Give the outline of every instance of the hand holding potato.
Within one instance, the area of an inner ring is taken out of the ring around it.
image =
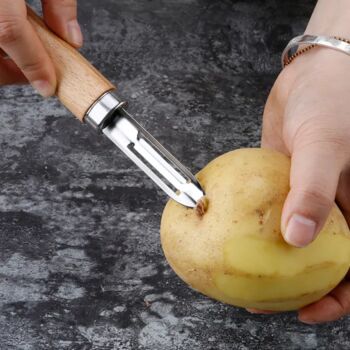
[[[350,88],[350,57],[340,52],[323,48],[315,48],[299,57],[289,66],[284,69],[278,78],[271,92],[265,107],[263,127],[262,146],[278,150],[291,156],[292,162],[290,182],[291,188],[284,206],[282,217],[282,230],[285,240],[291,244],[302,247],[307,245],[316,238],[326,219],[335,199],[348,223],[350,223],[350,106],[348,95]],[[350,11],[350,3],[346,0],[337,0],[333,1],[319,0],[307,27],[305,34],[350,37],[349,23]],[[300,310],[299,317],[304,322],[313,323],[331,321],[350,313],[350,284],[349,273],[339,285],[321,300]]]
[[[346,96],[350,88],[350,58],[343,54],[330,50],[317,49],[300,57],[282,71],[272,90],[265,108],[262,142],[262,146],[275,149],[291,156],[292,160],[290,183],[291,188],[284,206],[282,217],[282,231],[287,242],[297,246],[305,246],[315,239],[328,216],[335,198],[349,224],[350,222],[350,105]],[[328,295],[316,303],[300,310],[300,319],[306,322],[318,322],[334,320],[350,312],[350,282],[346,279]]]

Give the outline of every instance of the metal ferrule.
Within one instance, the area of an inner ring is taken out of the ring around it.
[[[84,122],[88,123],[95,129],[100,132],[109,124],[116,110],[127,107],[127,102],[120,100],[110,91],[100,97],[90,108],[87,112],[84,118]]]

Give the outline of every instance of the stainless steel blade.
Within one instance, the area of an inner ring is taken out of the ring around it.
[[[114,117],[108,125],[102,129],[102,132],[116,145],[140,168],[162,189],[174,200],[188,207],[195,207],[198,201],[204,196],[204,192],[197,180],[187,168],[183,165],[135,120],[124,108],[119,108]]]

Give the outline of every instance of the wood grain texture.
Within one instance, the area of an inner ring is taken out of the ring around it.
[[[45,46],[54,64],[56,71],[58,84],[56,94],[59,99],[65,107],[71,111],[78,119],[82,121],[87,111],[98,98],[108,91],[115,89],[113,85],[74,48],[60,38],[48,28],[44,22],[33,10],[28,7],[28,19],[34,27]]]

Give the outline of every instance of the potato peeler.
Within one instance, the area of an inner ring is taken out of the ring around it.
[[[82,122],[89,124],[98,132],[105,135],[117,146],[140,168],[170,197],[186,207],[195,208],[200,199],[204,196],[204,192],[194,175],[168,151],[126,111],[127,103],[116,96],[114,86],[99,72],[76,50],[50,30],[43,21],[32,9],[28,7],[28,19],[34,27],[47,50],[53,62],[56,69],[58,84],[56,95],[65,107]]]

